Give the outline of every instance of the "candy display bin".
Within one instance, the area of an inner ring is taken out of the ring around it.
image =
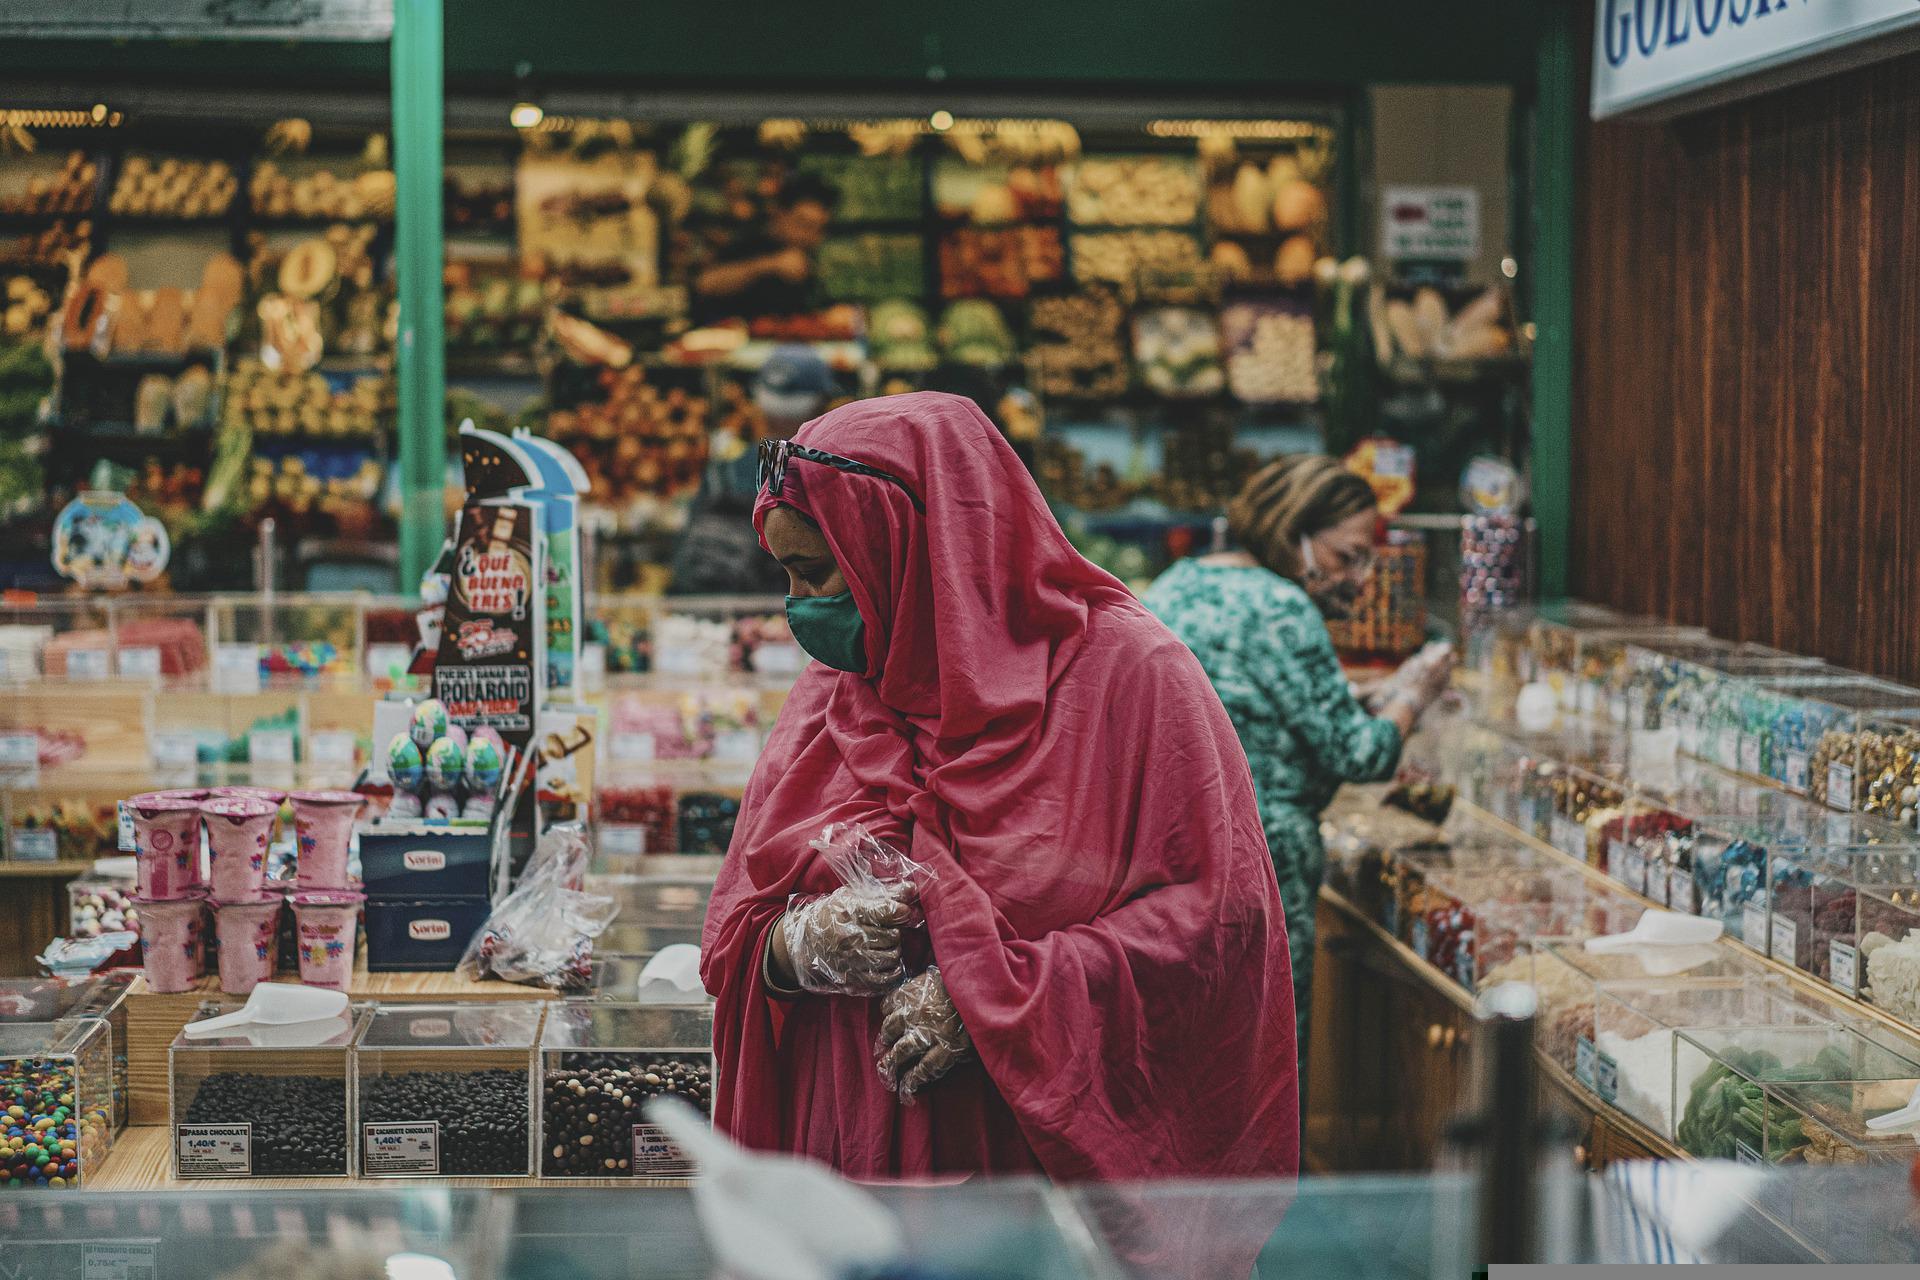
[[[1763,968],[1723,947],[1707,946],[1601,953],[1587,952],[1582,941],[1537,938],[1532,946],[1529,979],[1540,993],[1541,1007],[1537,1045],[1550,1059],[1590,1089],[1596,1088],[1592,1060],[1598,984],[1604,982],[1686,977],[1695,980],[1720,979],[1754,979],[1763,975]]]
[[[237,655],[241,646],[252,646],[257,659],[259,680],[272,684],[337,683],[357,685],[364,673],[362,602],[354,596],[292,594],[274,598],[270,604],[259,597],[215,597],[212,612],[215,634],[215,681],[238,680],[238,665],[223,669],[222,653]],[[237,663],[237,657],[224,659],[225,663]]]
[[[1725,975],[1709,977],[1693,976],[1603,981],[1595,985],[1592,1086],[1602,1100],[1617,1106],[1664,1138],[1672,1140],[1676,1121],[1674,1093],[1675,1031],[1737,1027],[1826,1027],[1833,1019],[1818,1005],[1798,998],[1776,977]]]
[[[81,877],[68,883],[68,910],[67,935],[74,937],[95,937],[103,933],[125,930],[138,932],[137,911],[130,901],[136,889],[133,876],[115,877],[94,875]]]
[[[699,928],[703,923],[714,883],[711,877],[667,875],[621,875],[617,876],[588,876],[586,891],[611,897],[620,907],[616,921],[621,924],[655,927]]]
[[[1738,651],[1732,642],[1705,639],[1657,646],[1631,640],[1627,645],[1623,667],[1626,700],[1624,721],[1629,727],[1642,729],[1681,728],[1682,722],[1697,718],[1697,695],[1699,687],[1715,678],[1721,664]]]
[[[1604,866],[1608,826],[1616,827],[1627,812],[1629,789],[1625,779],[1624,762],[1588,751],[1577,760],[1563,759],[1551,773],[1550,787],[1552,802],[1548,836],[1552,844],[1564,854],[1597,867]]]
[[[647,1122],[641,1108],[649,1097],[678,1096],[710,1115],[713,1071],[712,1010],[705,1007],[573,1003],[551,1009],[541,1041],[541,1173],[543,1177],[687,1177],[692,1170],[656,1127]]]
[[[96,1019],[105,1024],[110,1039],[112,1117],[115,1134],[124,1131],[130,1121],[129,1084],[128,994],[139,973],[134,969],[113,970],[90,978],[81,983],[79,997],[65,1016]]]
[[[250,1025],[196,1039],[179,1032],[169,1048],[173,1172],[176,1178],[343,1177],[349,1173],[349,1053],[359,1014],[353,1009],[330,1020],[282,1026]],[[200,1007],[195,1022],[240,1009],[241,1004],[210,1002]]]
[[[1763,682],[1765,687],[1783,693],[1774,711],[1764,772],[1768,778],[1799,794],[1810,794],[1840,810],[1855,807],[1848,783],[1857,784],[1880,760],[1879,736],[1866,728],[1892,714],[1920,710],[1920,691],[1883,681],[1853,676],[1792,677],[1780,682]],[[1871,745],[1874,749],[1863,759],[1861,751]],[[1911,745],[1914,737],[1900,735]]]
[[[1628,659],[1630,646],[1659,652],[1693,647],[1710,640],[1703,630],[1663,626],[1655,628],[1610,628],[1582,631],[1575,636],[1576,707],[1572,708],[1591,718],[1623,726],[1629,724],[1631,671]]]
[[[113,1146],[111,1045],[106,1022],[93,1018],[69,1018],[56,1021],[0,1023],[0,1135],[11,1149],[0,1155],[0,1184],[9,1189],[34,1188],[80,1188]]]
[[[1687,1152],[1699,1158],[1730,1158],[1752,1163],[1833,1162],[1840,1130],[1852,1127],[1852,1117],[1883,1113],[1904,1106],[1920,1080],[1920,1053],[1899,1053],[1847,1026],[1799,1026],[1676,1031],[1674,1052],[1676,1141]],[[1806,1121],[1815,1116],[1812,1133]]]
[[[363,1177],[458,1176],[526,1177],[534,1172],[535,1056],[545,1004],[501,1001],[458,1005],[380,1005],[370,1008],[356,1037],[353,1054],[357,1170]]]
[[[1855,926],[1856,941],[1853,949],[1834,948],[1828,980],[1844,991],[1853,991],[1911,1025],[1920,1026],[1920,850],[1875,850],[1855,862],[1857,915]]]
[[[1610,876],[1632,892],[1648,896],[1665,905],[1668,893],[1666,864],[1668,836],[1683,836],[1691,829],[1690,819],[1665,806],[1646,803],[1636,797],[1622,806],[1618,815],[1600,822],[1602,865]]]
[[[595,941],[594,956],[630,956],[649,957],[667,946],[679,944],[700,945],[703,924],[698,919],[677,925],[648,925],[628,922],[624,917],[617,917]]]
[[[1855,860],[1873,855],[1871,847],[1784,843],[1774,846],[1770,862],[1769,941],[1767,951],[1773,958],[1824,980],[1831,980],[1833,951],[1836,946],[1845,951],[1855,948],[1858,907],[1854,878]]]
[[[1920,810],[1920,711],[1865,714],[1853,732],[1837,729],[1824,734],[1816,746],[1811,766],[1809,797],[1835,811],[1859,811],[1912,831]]]
[[[1768,915],[1769,850],[1767,838],[1755,832],[1745,816],[1697,818],[1685,839],[1669,850],[1669,860],[1682,870],[1669,872],[1669,905],[1674,903],[1677,883],[1681,902],[1691,895],[1692,913],[1722,922],[1724,935],[1746,943],[1765,955],[1770,946],[1770,923]],[[1684,873],[1684,882],[1675,878]]]
[[[35,787],[8,789],[0,797],[4,811],[6,859],[19,862],[89,861],[118,855],[118,800],[145,788],[143,774],[128,770],[61,769],[58,781],[44,776]],[[42,751],[49,746],[43,738]]]
[[[1604,691],[1615,665],[1624,662],[1626,644],[1636,642],[1654,646],[1664,640],[1684,641],[1706,639],[1704,631],[1676,627],[1662,620],[1630,617],[1590,620],[1565,615],[1536,617],[1528,629],[1534,680],[1546,682],[1553,689],[1563,710],[1606,715]]]

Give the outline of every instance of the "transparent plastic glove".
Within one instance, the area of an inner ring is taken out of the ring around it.
[[[882,1006],[884,1017],[874,1049],[882,1079],[909,1104],[916,1094],[945,1075],[972,1053],[972,1041],[951,998],[939,968],[933,965],[886,996]]]
[[[874,996],[899,983],[905,974],[901,956],[901,930],[912,915],[905,887],[894,893],[880,893],[844,886],[830,894],[791,905],[780,923],[790,963],[801,990],[823,994]]]

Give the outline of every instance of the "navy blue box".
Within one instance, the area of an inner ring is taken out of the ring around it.
[[[368,971],[377,972],[413,971],[444,972],[455,969],[473,935],[483,926],[491,911],[486,899],[441,899],[369,900],[365,905]]]
[[[472,898],[485,900],[491,897],[491,837],[485,829],[465,830],[419,823],[380,823],[359,828],[360,858],[364,888],[370,900]]]

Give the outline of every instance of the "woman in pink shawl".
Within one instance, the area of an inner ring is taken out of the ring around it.
[[[1285,925],[1245,758],[1223,709],[1192,655],[1113,578],[1073,551],[1015,453],[969,400],[923,392],[852,403],[765,447],[755,526],[794,582],[788,604],[797,639],[818,659],[799,677],[756,770],[706,919],[702,974],[716,1004],[716,1123],[749,1147],[803,1153],[865,1178],[1041,1171],[1060,1180],[1275,1175],[1295,1172],[1299,1152],[1294,1027]],[[910,904],[847,890],[811,843],[829,823],[858,823],[930,870],[917,898],[926,928],[906,927]]]

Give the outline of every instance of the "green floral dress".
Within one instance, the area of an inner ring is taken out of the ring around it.
[[[1324,852],[1317,818],[1343,782],[1377,781],[1389,777],[1398,764],[1402,739],[1395,723],[1370,716],[1352,694],[1319,611],[1300,586],[1261,567],[1206,565],[1191,559],[1177,563],[1152,584],[1143,601],[1197,656],[1231,717],[1250,762],[1265,833],[1278,879],[1291,950],[1301,1082],[1304,1088],[1315,937],[1315,903],[1324,872]]]

